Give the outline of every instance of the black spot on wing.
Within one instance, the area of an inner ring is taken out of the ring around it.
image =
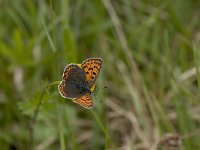
[[[89,68],[88,70],[93,70],[93,68]]]

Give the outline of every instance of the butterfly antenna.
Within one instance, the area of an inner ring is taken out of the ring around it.
[[[99,91],[98,90],[103,88],[104,89],[109,88],[107,86],[104,86],[100,87],[95,87],[95,90]]]
[[[100,100],[101,104],[103,102],[101,98],[94,92],[92,92],[92,94],[96,100],[97,98],[99,102]],[[103,88],[103,89],[107,88],[107,86],[103,86],[101,87],[96,87],[95,90],[98,91],[98,90]]]

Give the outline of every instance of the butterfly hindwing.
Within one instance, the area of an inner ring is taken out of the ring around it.
[[[89,58],[91,59],[86,59],[82,64],[81,66],[84,72],[85,72],[86,78],[87,83],[89,88],[91,88],[94,84],[100,72],[102,64],[102,59],[100,58]]]
[[[89,109],[93,107],[93,103],[91,94],[89,93],[86,94],[81,96],[75,99],[73,99],[73,102],[78,104],[85,108]]]

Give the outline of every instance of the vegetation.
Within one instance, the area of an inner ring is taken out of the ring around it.
[[[143,0],[117,0],[81,0],[77,1],[61,0],[0,0],[0,116],[0,149],[5,150],[12,149],[23,150],[27,149],[46,150],[64,149],[83,150],[89,149],[96,150],[108,149],[119,150],[141,150],[168,149],[173,148],[177,149],[194,150],[200,149],[200,60],[200,26],[199,22],[200,10],[200,1],[194,0],[187,1],[173,0],[166,1],[158,0],[151,1]],[[71,62],[80,63],[89,57],[99,57],[103,59],[103,67],[97,82],[97,86],[94,96],[94,108],[90,110],[85,109],[67,99],[62,98],[58,91],[57,86],[60,81],[64,67]],[[104,86],[109,87],[104,90]]]

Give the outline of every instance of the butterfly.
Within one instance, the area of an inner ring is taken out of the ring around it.
[[[62,97],[72,99],[73,102],[78,104],[85,108],[89,109],[93,107],[93,102],[92,97],[91,95],[93,91],[95,86],[95,82],[100,72],[102,65],[102,59],[100,58],[88,58],[80,64],[70,64],[65,67],[62,77],[62,80],[58,86],[58,89]]]

